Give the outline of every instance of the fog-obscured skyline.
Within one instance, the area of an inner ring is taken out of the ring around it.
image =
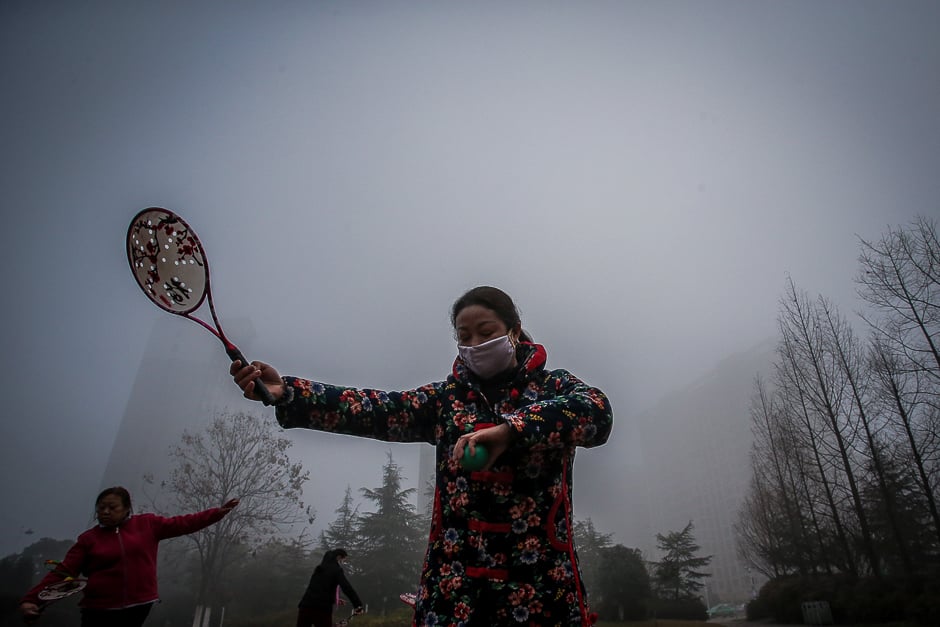
[[[0,554],[16,551],[43,535],[69,539],[84,529],[155,318],[166,315],[145,301],[127,270],[123,242],[129,219],[143,206],[165,206],[186,216],[207,245],[220,317],[253,321],[250,358],[268,360],[283,372],[344,384],[401,390],[445,377],[455,352],[447,315],[450,303],[468,287],[489,283],[507,289],[522,310],[524,326],[548,348],[549,366],[567,368],[610,395],[617,419],[610,446],[582,453],[599,457],[625,446],[631,417],[725,358],[774,336],[777,303],[788,275],[803,289],[828,296],[852,312],[858,236],[870,239],[919,215],[938,215],[940,147],[940,6],[933,2],[479,2],[473,3],[367,2],[9,2],[0,5],[0,156],[0,187],[8,236],[0,254],[9,278],[2,325],[3,354],[12,357],[2,428],[4,512],[0,516]],[[372,484],[386,458],[379,454],[364,481],[349,468],[352,487]],[[313,503],[327,520],[337,502]],[[180,319],[202,343],[204,331]],[[244,403],[232,385],[232,407]]]

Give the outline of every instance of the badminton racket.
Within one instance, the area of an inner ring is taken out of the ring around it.
[[[59,572],[65,576],[63,580],[45,586],[38,594],[38,598],[40,602],[38,606],[41,613],[52,603],[74,595],[85,589],[87,582],[86,578],[74,577],[62,571]],[[44,564],[55,569],[60,567],[61,562],[56,560],[46,560]],[[33,622],[39,617],[37,616],[31,619],[27,619],[27,623]]]
[[[221,341],[229,358],[247,365],[248,361],[237,347],[225,335],[216,312],[211,291],[209,266],[204,248],[194,231],[180,216],[164,208],[152,207],[140,211],[131,221],[127,234],[127,256],[134,278],[147,297],[161,309],[195,322],[210,332]],[[272,405],[274,400],[269,391],[260,381],[256,380],[255,391],[265,405]],[[207,301],[213,326],[192,314]]]
[[[39,600],[48,603],[68,597],[82,591],[87,586],[87,580],[74,578],[71,578],[49,585],[38,593]]]

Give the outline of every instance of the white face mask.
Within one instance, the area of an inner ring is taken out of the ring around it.
[[[488,379],[508,369],[512,364],[515,354],[515,348],[508,334],[474,346],[466,346],[458,345],[458,354],[471,371],[483,379]]]

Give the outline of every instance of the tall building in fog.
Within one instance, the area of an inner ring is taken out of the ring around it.
[[[625,535],[617,534],[618,541],[639,548],[650,562],[660,559],[655,536],[681,530],[691,521],[694,525],[694,538],[701,547],[699,555],[712,555],[711,564],[703,570],[713,575],[705,581],[705,600],[712,605],[719,601],[740,602],[748,600],[760,583],[738,556],[734,532],[738,512],[749,487],[751,434],[749,413],[754,381],[759,374],[767,378],[773,362],[774,343],[769,341],[749,351],[729,357],[693,384],[669,395],[649,410],[632,420],[637,454],[621,470],[620,476],[633,476],[619,491],[624,496],[611,505],[616,517],[624,521]]]
[[[153,474],[158,480],[168,474],[171,462],[169,455],[170,448],[178,444],[184,431],[199,432],[219,413],[237,405],[239,410],[245,409],[227,371],[229,361],[219,341],[190,322],[174,316],[161,315],[156,317],[102,481],[103,486],[122,485],[128,488],[136,501],[144,505],[146,489],[143,479],[145,474]],[[234,320],[226,322],[226,331],[239,339],[239,343],[250,341],[253,334],[249,322]]]
[[[123,485],[129,489],[137,506],[144,507],[157,488],[145,485],[144,474],[152,474],[157,482],[167,477],[172,468],[171,448],[179,444],[184,431],[195,433],[202,432],[212,419],[223,413],[248,412],[274,423],[274,410],[244,399],[228,374],[229,361],[219,341],[191,322],[171,315],[157,315],[102,479],[102,486]],[[304,502],[317,510],[316,522],[306,531],[313,537],[332,521],[349,485],[354,499],[361,503],[360,487],[375,488],[381,479],[385,456],[394,446],[395,462],[404,467],[407,487],[415,487],[418,510],[423,513],[426,506],[425,485],[434,472],[434,448],[426,444],[389,444],[372,440],[294,429],[283,432],[294,443],[288,453],[292,461],[301,462],[311,477],[304,487]],[[249,358],[261,354],[252,350],[251,341],[255,335],[250,321],[237,319],[225,319],[226,331]]]
[[[752,441],[750,407],[755,378],[760,374],[766,379],[773,362],[774,342],[767,342],[747,352],[730,357],[693,385],[666,399],[639,422],[644,450],[656,453],[644,457],[645,485],[656,488],[647,492],[649,524],[654,532],[648,555],[655,555],[655,533],[681,530],[691,519],[696,540],[701,545],[701,554],[714,556],[707,570],[713,576],[706,580],[706,601],[745,601],[751,597],[756,585],[751,573],[738,555],[734,529],[740,507],[747,493],[751,477],[750,454]]]

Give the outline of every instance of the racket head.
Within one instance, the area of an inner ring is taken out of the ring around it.
[[[209,285],[208,264],[203,247],[194,231],[180,216],[165,208],[151,207],[140,211],[132,220],[127,231],[127,253],[129,265],[137,283],[148,298],[160,308],[171,313],[185,316],[198,308],[205,300]]]
[[[87,584],[87,580],[81,579],[67,579],[60,582],[51,584],[38,593],[39,600],[47,602],[62,599],[73,595],[83,590]]]

